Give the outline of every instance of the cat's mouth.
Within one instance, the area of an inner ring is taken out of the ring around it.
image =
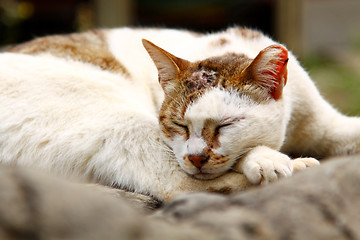
[[[211,180],[221,176],[232,170],[237,163],[242,159],[245,154],[246,153],[250,150],[247,149],[245,150],[234,159],[236,159],[231,167],[227,170],[215,173],[209,173],[205,172],[200,169],[197,173],[195,173],[189,174],[196,179],[201,180]]]

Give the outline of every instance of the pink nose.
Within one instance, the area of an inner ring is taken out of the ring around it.
[[[192,154],[188,155],[188,158],[191,163],[195,166],[200,169],[202,167],[208,162],[210,156],[205,154]]]

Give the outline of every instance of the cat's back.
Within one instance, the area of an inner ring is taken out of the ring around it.
[[[111,53],[107,48],[105,33],[93,32],[45,37],[36,39],[13,48],[10,52],[0,54],[0,109],[2,113],[0,117],[0,134],[3,140],[7,137],[12,138],[30,136],[34,138],[33,142],[42,142],[39,138],[43,138],[47,135],[60,135],[65,139],[65,134],[74,135],[88,134],[92,131],[101,133],[107,129],[123,128],[119,124],[126,126],[126,117],[134,113],[141,113],[143,119],[147,119],[156,123],[156,109],[151,97],[145,92],[138,88],[123,65]],[[28,143],[33,141],[27,139]]]
[[[49,54],[37,55],[31,55],[15,53],[1,53],[0,58],[0,162],[14,164],[51,169],[66,175],[71,172],[78,176],[92,176],[91,170],[93,165],[110,158],[110,149],[121,149],[118,145],[121,141],[111,141],[122,136],[131,136],[138,131],[151,132],[156,130],[157,118],[155,110],[152,103],[147,96],[136,88],[129,79],[120,74],[103,70],[90,64],[70,59],[55,57]],[[115,160],[124,153],[120,153],[110,160]],[[125,145],[124,149],[130,147]]]
[[[52,95],[51,88],[56,88],[57,92],[64,92],[60,95],[66,99],[77,94],[79,99],[86,100],[86,94],[96,95],[98,99],[96,101],[107,99],[112,99],[112,102],[125,102],[127,105],[135,102],[140,102],[153,112],[157,106],[153,106],[151,92],[138,82],[133,74],[132,65],[138,65],[142,58],[147,57],[145,54],[137,58],[137,62],[131,64],[134,54],[127,54],[124,50],[120,55],[126,58],[117,58],[114,54],[111,44],[110,35],[116,30],[92,30],[87,32],[62,35],[56,35],[37,38],[31,41],[16,46],[9,51],[15,54],[1,54],[0,59],[7,64],[2,65],[4,73],[2,79],[4,81],[11,79],[21,79],[21,83],[16,87],[20,89],[24,85],[29,84],[34,87],[25,88],[30,95],[34,95],[37,90],[42,89],[42,95],[48,94],[48,98],[54,98],[59,95]],[[157,84],[156,76],[156,72],[150,73],[146,69],[153,64],[149,61],[148,63],[141,64],[142,71],[152,76],[147,80],[154,80]],[[115,46],[115,49],[130,49],[133,46],[126,46],[123,48],[121,42]],[[120,39],[124,38],[131,39],[131,34],[125,32]],[[6,78],[4,75],[14,73]],[[95,99],[88,98],[89,103]],[[95,94],[102,92],[101,96]],[[35,87],[36,83],[41,86]],[[77,92],[73,89],[80,89]]]
[[[5,53],[0,55],[0,109],[1,113],[0,120],[3,132],[10,126],[15,125],[23,126],[27,122],[33,122],[33,128],[45,129],[50,133],[62,129],[79,131],[78,127],[86,128],[87,123],[99,121],[115,124],[119,116],[130,109],[138,111],[156,120],[155,111],[152,105],[144,95],[126,78],[110,72],[100,70],[88,64],[67,59],[61,59],[48,55],[36,56],[13,53]]]
[[[104,99],[117,98],[121,89],[125,88],[129,89],[123,93],[130,93],[136,91],[131,91],[132,86],[130,81],[126,77],[102,70],[89,64],[69,59],[55,57],[51,55],[30,55],[14,53],[2,53],[0,56],[0,79],[1,97],[18,98],[22,98],[31,97],[35,98],[50,99],[58,97],[59,102],[63,100],[65,102],[73,97],[84,100],[91,100],[91,96],[96,96],[100,94]],[[106,92],[108,94],[101,94]]]

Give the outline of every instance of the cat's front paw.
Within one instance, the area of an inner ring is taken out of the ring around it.
[[[297,158],[293,160],[292,161],[293,167],[295,172],[302,170],[306,168],[320,165],[320,162],[314,158],[310,158],[311,157],[307,158]]]
[[[265,184],[276,181],[281,178],[291,176],[293,172],[293,166],[292,162],[288,156],[277,151],[264,146],[260,146],[255,148],[248,153],[244,158],[241,165],[242,171],[249,181],[253,184]]]

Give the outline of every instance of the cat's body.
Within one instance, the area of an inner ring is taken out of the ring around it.
[[[315,159],[300,159],[292,161],[283,153],[319,157],[360,152],[360,119],[343,116],[331,107],[320,95],[307,74],[290,53],[287,63],[287,50],[280,46],[267,47],[276,43],[257,32],[240,28],[233,28],[218,33],[203,35],[186,31],[162,29],[135,29],[123,28],[39,39],[14,48],[11,53],[0,54],[0,159],[2,163],[34,167],[66,175],[71,175],[152,195],[160,199],[169,199],[181,192],[194,191],[219,191],[240,190],[262,181],[267,182],[291,175],[294,169],[318,164]],[[258,69],[264,75],[252,83],[252,77]],[[141,39],[148,39],[165,50],[159,48],[147,41],[143,41],[146,51],[142,45]],[[170,54],[190,61],[181,60]]]

